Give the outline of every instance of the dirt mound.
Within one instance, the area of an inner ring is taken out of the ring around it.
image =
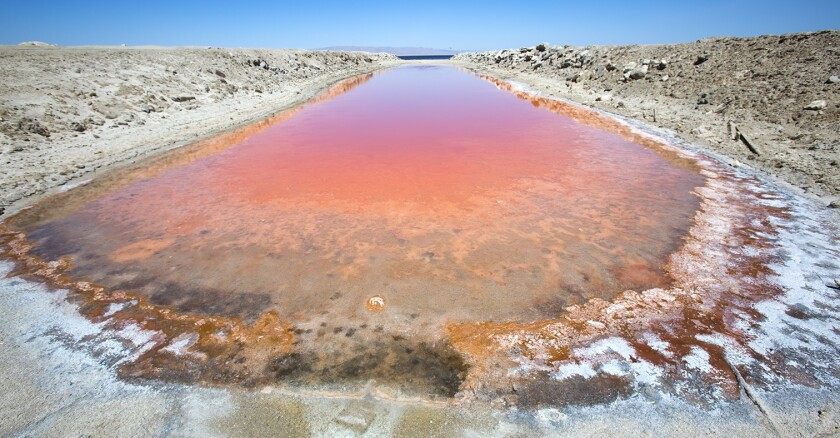
[[[571,100],[649,122],[674,131],[681,137],[733,158],[733,164],[747,163],[818,196],[837,197],[840,193],[840,77],[840,31],[821,32],[747,38],[712,38],[684,44],[637,46],[595,46],[579,47],[542,44],[525,48],[457,55],[453,60],[473,69],[526,83],[537,91]]]
[[[9,206],[85,175],[96,169],[190,141],[251,121],[257,120],[306,100],[325,86],[342,78],[369,72],[398,61],[393,55],[364,53],[197,48],[60,48],[29,44],[0,48],[0,134],[0,205]]]

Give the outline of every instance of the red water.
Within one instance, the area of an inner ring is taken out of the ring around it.
[[[436,335],[446,322],[530,320],[559,316],[565,306],[596,297],[608,299],[628,289],[641,290],[670,284],[662,266],[681,243],[699,203],[692,191],[704,181],[696,171],[667,162],[655,151],[523,100],[489,82],[451,67],[402,67],[378,75],[347,92],[314,104],[222,151],[134,183],[106,195],[65,216],[27,230],[35,246],[33,253],[49,260],[71,256],[74,276],[117,290],[130,290],[178,311],[239,317],[252,321],[270,309],[297,326],[303,350],[360,351],[382,332],[398,341],[404,336]],[[328,360],[345,364],[356,352]]]
[[[668,285],[662,267],[686,231],[697,204],[692,189],[703,181],[697,173],[671,165],[651,150],[531,105],[470,74],[446,67],[408,67],[389,71],[342,95],[314,105],[224,151],[102,197],[70,215],[31,232],[49,258],[72,254],[77,274],[108,286],[141,290],[155,302],[193,311],[252,317],[273,308],[286,318],[303,322],[324,311],[352,318],[365,313],[366,299],[378,293],[386,299],[389,313],[438,320],[525,320],[541,318],[593,296],[607,298],[625,290]]]

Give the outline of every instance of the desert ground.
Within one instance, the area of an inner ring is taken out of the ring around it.
[[[777,330],[770,322],[756,339],[801,352],[773,360],[790,364],[809,354],[822,364],[787,378],[747,380],[730,364],[735,395],[718,404],[706,404],[705,393],[660,393],[642,386],[638,396],[617,397],[610,403],[523,407],[471,387],[453,401],[390,399],[371,392],[327,394],[292,391],[271,386],[247,389],[126,380],[116,376],[119,363],[136,356],[148,333],[128,327],[108,334],[107,321],[92,321],[82,316],[66,291],[54,290],[33,279],[15,275],[15,262],[0,257],[0,399],[0,436],[266,436],[268,430],[291,436],[705,436],[835,436],[840,433],[840,369],[836,360],[840,296],[831,287],[807,291],[812,295],[782,298],[782,313],[803,321]],[[515,89],[593,109],[652,134],[679,141],[698,154],[773,185],[780,195],[773,201],[795,203],[799,215],[817,211],[821,219],[802,225],[808,261],[832,270],[828,256],[837,251],[840,186],[840,31],[747,38],[715,38],[676,45],[576,47],[548,44],[490,52],[460,54],[445,62],[494,79]],[[22,46],[0,47],[0,219],[6,219],[54,193],[65,191],[122,167],[138,166],[167,152],[261,120],[304,103],[339,80],[408,63],[388,54],[264,49]],[[836,227],[817,231],[832,219]],[[760,360],[748,366],[767,367]]]

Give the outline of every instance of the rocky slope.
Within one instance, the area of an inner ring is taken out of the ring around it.
[[[364,53],[196,48],[66,48],[27,45],[14,47],[0,47],[0,173],[0,207],[10,211],[22,206],[22,201],[83,176],[97,169],[190,141],[261,118],[304,101],[326,86],[342,78],[372,71],[399,62],[393,55]]]
[[[713,38],[685,44],[638,46],[595,46],[581,47],[541,44],[534,47],[457,55],[453,60],[470,69],[506,79],[522,82],[543,94],[564,98],[637,119],[675,131],[680,137],[730,157],[733,165],[747,164],[788,182],[829,202],[840,196],[840,43],[840,31],[820,32],[749,38]]]

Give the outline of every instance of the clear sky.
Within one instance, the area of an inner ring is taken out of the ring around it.
[[[387,2],[373,1],[255,0],[229,1],[159,0],[76,1],[68,0],[1,0],[0,5],[0,45],[35,40],[64,45],[185,45],[231,47],[280,47],[311,48],[338,45],[403,46],[483,50],[531,45],[541,42],[556,44],[639,44],[685,42],[712,36],[748,36],[833,29],[840,29],[840,0],[739,0],[673,1],[625,0],[484,1],[466,2],[431,0],[411,3],[397,0]]]

